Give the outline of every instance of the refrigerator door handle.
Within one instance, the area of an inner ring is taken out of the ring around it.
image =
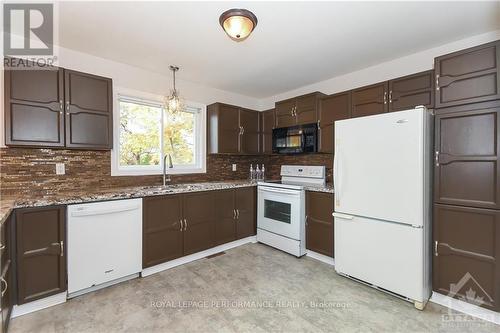
[[[335,213],[332,213],[333,218],[334,217],[343,219],[348,220],[353,220],[354,216],[349,215],[340,213],[333,212]]]
[[[336,139],[335,149],[334,160],[333,180],[334,182],[334,190],[335,206],[339,206],[340,204],[340,195],[341,191],[340,186],[340,178],[339,180],[340,173],[339,169],[340,149],[340,145]]]

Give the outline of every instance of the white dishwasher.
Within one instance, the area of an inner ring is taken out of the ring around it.
[[[67,211],[68,216],[67,235],[68,274],[68,297],[73,297],[138,275],[142,268],[142,199],[128,199],[93,203],[69,205]]]

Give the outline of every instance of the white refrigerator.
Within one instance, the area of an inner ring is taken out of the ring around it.
[[[416,308],[423,309],[431,293],[430,270],[431,259],[430,242],[432,137],[433,129],[432,113],[423,107],[409,110],[338,121],[335,122],[334,186],[335,268],[339,274],[352,278],[415,303]]]

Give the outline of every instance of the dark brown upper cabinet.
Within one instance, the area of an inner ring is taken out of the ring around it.
[[[389,92],[388,96],[389,106],[389,111],[400,111],[414,108],[421,105],[429,109],[434,108],[434,71],[431,70],[403,77],[389,81]]]
[[[66,244],[65,207],[56,206],[39,208],[25,208],[16,210],[17,279],[18,293],[18,304],[22,304],[43,298],[66,291]]]
[[[260,141],[259,120],[259,112],[251,110],[240,108],[239,113],[239,122],[241,127],[240,144],[240,152],[247,154],[259,154],[260,151],[259,146]]]
[[[183,234],[182,195],[168,195],[164,196],[147,197],[143,199],[143,268],[145,268],[181,257],[183,254]]]
[[[207,148],[209,154],[259,154],[259,112],[221,103],[215,103],[207,106]]]
[[[111,79],[70,70],[65,70],[65,98],[66,120],[66,147],[73,148],[112,149],[112,125],[112,81]]]
[[[108,150],[112,148],[112,84],[110,79],[54,67],[51,69],[31,70],[5,69],[5,133],[6,145],[11,146],[46,147],[64,147],[80,149]]]
[[[184,246],[183,255],[187,255],[207,249],[215,245],[215,221],[216,217],[215,204],[215,192],[211,191],[206,192],[200,192],[184,194],[183,199],[184,239]]]
[[[334,153],[334,122],[337,120],[346,119],[350,117],[350,99],[351,95],[349,91],[345,93],[335,94],[322,98],[320,102],[318,123],[319,133],[319,152],[326,153]]]
[[[260,119],[261,137],[261,153],[266,154],[272,154],[272,131],[275,126],[275,109],[264,111],[260,113],[261,121]]]
[[[434,208],[433,231],[434,242],[433,265],[433,290],[440,293],[464,300],[471,289],[477,297],[482,299],[480,306],[496,311],[500,311],[500,211],[487,209],[435,204]],[[454,285],[459,285],[459,290],[449,290]]]
[[[382,82],[374,85],[366,86],[351,91],[351,117],[359,117],[373,115],[383,113],[388,111],[388,82]]]
[[[64,128],[64,80],[63,69],[54,67],[50,70],[45,69],[37,70],[18,70],[6,68],[4,72],[5,86],[5,143],[9,146],[56,147],[63,147],[65,143]]]
[[[317,122],[318,118],[319,99],[325,95],[319,92],[314,92],[314,93],[303,95],[282,101],[276,102],[275,106],[276,122],[276,128],[279,128],[297,125],[308,124]]]
[[[435,118],[435,177],[434,188],[435,202],[446,204],[459,205],[474,207],[500,209],[500,203],[500,138],[499,134],[500,122],[500,101],[496,101],[443,109],[439,109]]]
[[[436,108],[500,99],[500,41],[494,42],[463,50],[439,57],[435,58]]]
[[[306,248],[315,252],[331,257],[334,255],[334,223],[332,215],[333,211],[333,195],[334,194],[308,191],[306,193]]]

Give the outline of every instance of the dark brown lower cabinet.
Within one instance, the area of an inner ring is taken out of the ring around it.
[[[11,231],[12,225],[12,216],[9,216],[5,222],[0,226],[1,240],[0,246],[1,266],[1,281],[0,285],[1,293],[1,302],[2,332],[7,332],[13,307],[15,303],[15,283],[12,253],[12,235]]]
[[[182,195],[167,195],[169,196],[147,197],[143,199],[143,267],[145,268],[170,260],[183,256],[183,233],[181,229],[183,226],[181,223],[182,217]]]
[[[183,255],[187,255],[205,250],[214,246],[215,240],[215,192],[208,191],[210,192],[200,192],[185,194],[183,196],[183,214],[184,224],[183,239],[184,243],[183,248]]]
[[[240,188],[220,191],[216,191],[216,228],[216,244],[218,245],[239,239],[251,236],[256,234],[256,191],[255,187],[244,187]]]
[[[439,204],[434,204],[433,234],[434,242],[433,271],[433,289],[439,293],[470,302],[492,310],[500,311],[500,211],[496,210]]]
[[[235,189],[235,198],[236,220],[236,238],[239,239],[251,236],[256,234],[256,187],[244,187],[242,188]]]
[[[334,257],[334,226],[332,214],[333,212],[333,194],[327,193],[307,191],[306,194],[306,248],[313,251],[330,257]]]
[[[38,208],[24,208],[16,211],[16,216],[17,278],[17,304],[22,304],[46,297],[66,291],[66,280],[67,276],[66,269],[65,238],[66,233],[65,206],[51,206]]]

